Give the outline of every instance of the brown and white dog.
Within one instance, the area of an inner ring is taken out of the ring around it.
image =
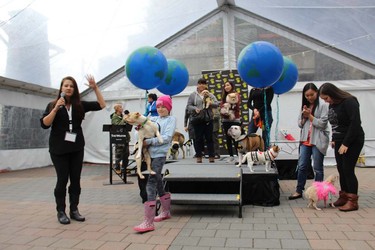
[[[152,174],[156,174],[151,168],[151,157],[148,151],[148,149],[143,147],[143,140],[147,138],[152,138],[156,136],[161,144],[163,140],[160,134],[158,125],[147,118],[138,112],[132,112],[124,116],[124,118],[127,123],[133,125],[138,132],[138,142],[135,147],[143,150],[138,150],[135,159],[137,167],[137,173],[141,179],[145,179],[141,172],[142,154],[147,165],[147,170]]]
[[[185,138],[183,134],[177,131],[176,130],[172,138],[172,144],[169,150],[167,155],[167,159],[171,158],[174,160],[178,160],[179,150],[181,150],[183,154],[183,159],[185,159],[185,153],[184,144]]]
[[[254,172],[253,168],[253,164],[256,163],[261,164],[265,164],[265,168],[266,172],[270,172],[271,164],[275,159],[277,157],[280,150],[278,146],[274,145],[269,150],[262,152],[264,151],[253,151],[246,153],[242,160],[240,164],[245,162],[247,159],[247,166],[249,167],[250,171],[250,172]]]
[[[220,113],[226,117],[228,117],[229,120],[234,120],[235,118],[235,113],[233,109],[238,102],[239,101],[237,93],[229,93],[226,97],[226,101],[223,105],[220,110]]]
[[[232,137],[238,144],[237,146],[238,158],[239,156],[238,162],[239,160],[237,167],[241,167],[243,155],[251,151],[264,151],[264,142],[261,136],[256,134],[252,134],[249,136],[247,136],[241,126],[236,125],[232,125],[228,130],[228,135]]]
[[[211,93],[207,90],[203,90],[202,92],[203,96],[203,108],[208,109],[213,101],[210,96],[209,93]]]
[[[338,176],[334,175],[330,175],[325,181],[321,182],[314,181],[310,187],[306,189],[305,193],[305,197],[308,199],[308,203],[307,207],[311,207],[311,206],[317,210],[321,210],[322,209],[317,207],[317,204],[319,200],[323,200],[324,202],[324,207],[326,207],[328,198],[329,198],[330,194],[336,195],[336,189],[334,185],[338,178]]]

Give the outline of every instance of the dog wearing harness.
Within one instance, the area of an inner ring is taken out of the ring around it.
[[[271,164],[275,159],[278,155],[280,149],[277,145],[273,145],[269,150],[262,152],[264,151],[251,151],[245,154],[245,155],[242,160],[241,164],[247,161],[247,165],[249,168],[250,172],[254,172],[253,168],[253,164],[255,163],[260,164],[265,164],[265,168],[266,172],[270,172]]]
[[[261,150],[259,151],[264,151],[264,142],[261,136],[256,134],[252,134],[248,136],[246,134],[242,127],[237,125],[232,125],[228,130],[228,135],[232,137],[235,141],[237,146],[238,158],[238,162],[237,167],[241,167],[242,163],[243,155],[244,155],[249,152],[254,151]]]
[[[137,173],[141,179],[145,178],[141,172],[142,154],[147,165],[147,170],[152,174],[156,174],[151,168],[151,157],[148,151],[148,149],[143,147],[143,140],[147,138],[157,137],[159,142],[162,143],[163,141],[159,131],[159,126],[155,123],[150,120],[145,116],[144,116],[138,112],[132,112],[124,116],[125,121],[129,124],[133,125],[138,132],[138,141],[135,147],[143,150],[138,150],[135,159],[137,167]]]

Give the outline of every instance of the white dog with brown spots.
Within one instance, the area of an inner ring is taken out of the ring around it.
[[[129,124],[133,125],[138,132],[138,140],[137,144],[138,148],[138,151],[135,157],[137,168],[137,173],[141,179],[145,178],[141,172],[142,154],[147,165],[147,170],[152,174],[156,174],[151,168],[151,157],[148,151],[148,149],[143,147],[143,140],[147,138],[152,138],[156,136],[161,144],[163,140],[160,134],[158,125],[147,118],[138,112],[132,112],[124,116],[125,121]]]

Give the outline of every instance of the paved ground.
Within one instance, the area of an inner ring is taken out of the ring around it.
[[[356,169],[360,184],[359,198],[360,210],[354,212],[344,213],[332,208],[328,208],[318,211],[306,207],[306,201],[301,199],[290,202],[287,198],[294,190],[296,180],[280,180],[281,204],[274,207],[244,206],[242,219],[238,218],[238,209],[233,207],[173,206],[173,217],[169,220],[157,223],[155,231],[143,234],[137,234],[131,228],[143,219],[143,210],[137,184],[103,185],[108,183],[108,166],[89,165],[84,167],[82,178],[82,196],[80,210],[87,220],[82,223],[74,221],[69,225],[62,225],[57,222],[53,193],[55,182],[55,173],[52,167],[0,173],[0,249],[112,249],[153,249],[157,250],[166,249],[176,250],[261,249],[375,249],[375,168],[360,168]],[[336,173],[335,167],[326,168],[326,174]],[[136,178],[132,176],[127,179],[136,183]],[[194,162],[189,158],[186,167]],[[115,183],[119,180],[114,177]]]

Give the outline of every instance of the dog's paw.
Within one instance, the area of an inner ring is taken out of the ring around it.
[[[153,171],[150,171],[151,176],[152,175],[155,175],[157,173]]]

